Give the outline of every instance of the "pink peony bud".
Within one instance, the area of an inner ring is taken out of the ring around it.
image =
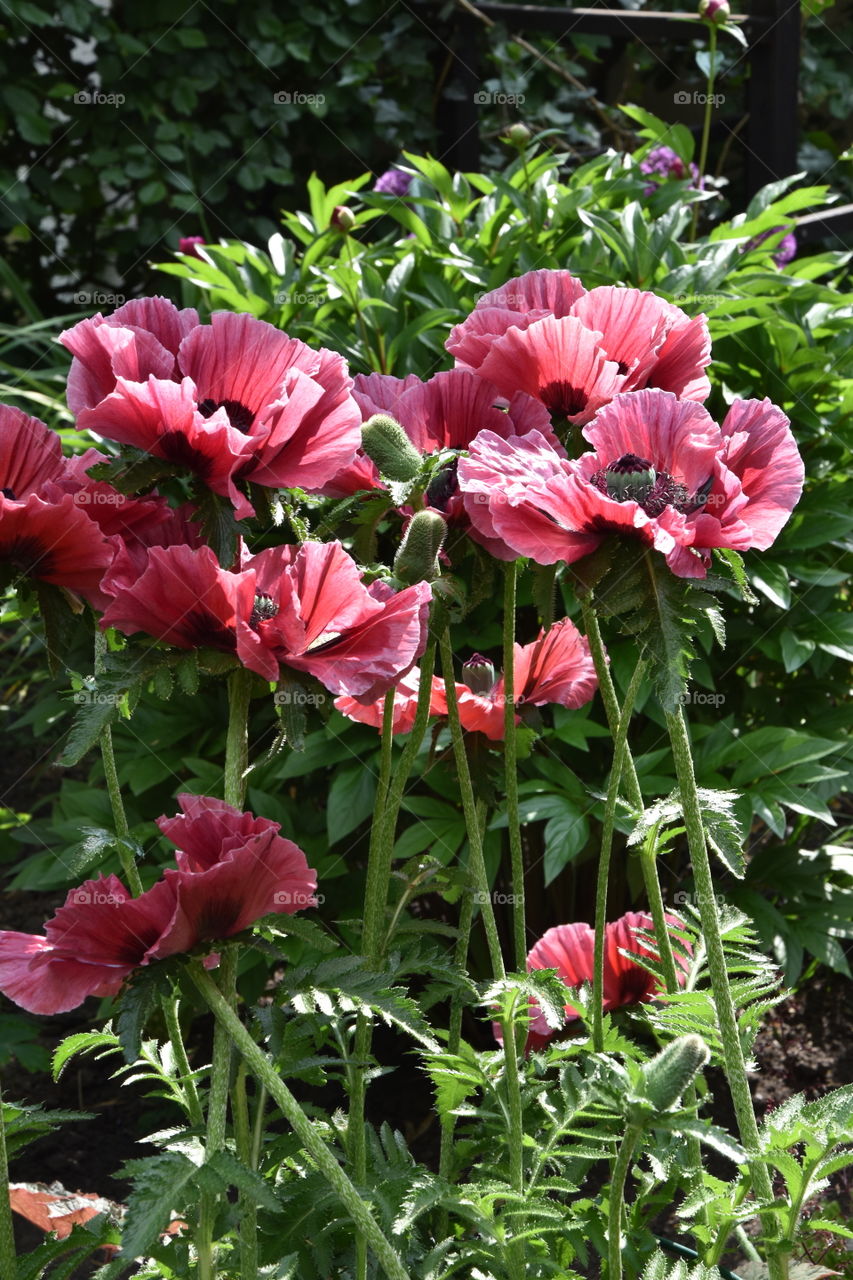
[[[716,25],[723,25],[732,16],[728,0],[700,0],[698,11],[701,18]]]

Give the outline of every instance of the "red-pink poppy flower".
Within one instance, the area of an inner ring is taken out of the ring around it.
[[[477,438],[459,468],[459,479],[472,523],[485,538],[500,540],[511,553],[529,556],[540,563],[572,562],[594,550],[609,533],[630,536],[661,552],[676,576],[705,577],[711,548],[767,549],[784,525],[803,488],[804,469],[786,416],[768,401],[736,401],[720,428],[701,405],[656,389],[622,394],[600,411],[583,432],[595,449],[574,461],[560,456],[536,433],[508,442],[487,432]],[[526,486],[521,477],[529,467]]]
[[[278,823],[240,811],[215,798],[182,794],[177,797],[183,813],[172,818],[160,817],[157,825],[176,847],[177,870],[166,868],[162,878],[174,893],[176,905],[173,917],[148,955],[154,960],[191,949],[201,942],[222,940],[243,931],[257,920],[272,913],[289,914],[315,905],[316,872],[308,866],[304,852],[294,843],[281,837]]]
[[[400,676],[409,670],[425,648],[431,588],[424,582],[395,593],[380,581],[365,587],[360,569],[339,543],[308,542],[299,547],[274,547],[246,560],[243,571],[255,579],[255,606],[251,616],[242,615],[238,624],[236,652],[246,666],[271,680],[279,678],[279,663],[310,674],[336,694],[372,699],[384,693]]]
[[[568,618],[554,624],[549,632],[541,631],[536,641],[526,646],[515,644],[515,706],[556,704],[575,709],[590,700],[598,686],[588,643]],[[460,720],[464,731],[484,733],[491,740],[503,740],[505,695],[503,675],[498,679],[491,663],[477,654],[463,666],[464,683],[455,683]],[[419,672],[414,670],[395,688],[394,734],[410,732],[414,721],[419,688]],[[351,698],[337,698],[335,707],[349,717],[381,729],[383,716],[383,700],[366,705]],[[433,677],[430,701],[430,715],[447,716],[447,697],[443,680]]]
[[[541,400],[556,418],[582,424],[619,392],[654,387],[672,391],[681,398],[705,400],[711,388],[704,371],[710,362],[710,337],[704,316],[690,318],[679,308],[649,292],[603,285],[588,292],[570,273],[541,271],[519,277],[480,299],[471,315],[452,331],[447,347],[459,364],[491,380],[505,397],[521,389]]]
[[[31,494],[40,494],[47,483],[62,475],[66,465],[61,449],[60,437],[39,420],[14,407],[0,404],[0,497],[9,501],[22,501]]]
[[[57,502],[49,502],[31,494],[23,501],[11,501],[0,497],[0,565],[5,565],[11,572],[13,582],[19,577],[30,577],[76,592],[98,609],[107,601],[100,590],[100,581],[111,559],[112,548],[97,526],[68,494]]]
[[[245,559],[237,573],[221,569],[211,549],[177,545],[149,549],[146,568],[134,583],[123,588],[110,577],[107,584],[116,592],[101,622],[131,635],[140,631],[180,648],[213,647],[236,655],[244,665],[269,680],[278,680],[282,664],[313,675],[334,693],[376,698],[410,667],[424,650],[431,589],[425,582],[395,593],[379,582],[364,586],[358,566],[338,543],[311,543],[299,547],[279,546]]]
[[[299,847],[279,836],[279,824],[237,810],[217,799],[184,795],[179,798],[184,815],[158,821],[166,836],[181,847],[176,856],[178,869],[167,869],[157,884],[134,899],[116,876],[101,876],[74,889],[46,926],[44,936],[0,930],[0,990],[22,1007],[34,1013],[58,1013],[78,1006],[88,995],[109,996],[117,994],[126,978],[139,966],[239,934],[263,916],[273,913],[289,914],[314,904],[316,877]]]
[[[204,545],[201,530],[193,518],[196,510],[188,503],[177,509],[170,507],[163,499],[153,497],[126,500],[135,504],[133,508],[117,506],[107,525],[102,521],[100,526],[109,536],[114,549],[111,563],[101,582],[101,589],[108,597],[133,588],[148,566],[150,549],[154,547],[186,546],[195,550]],[[76,500],[82,502],[82,494]]]
[[[654,935],[653,918],[647,913],[631,912],[605,926],[603,1005],[605,1011],[649,1001],[664,990],[656,977],[630,957],[658,959],[658,953],[654,944],[639,936],[643,932]],[[595,933],[587,923],[575,923],[549,928],[527,955],[527,969],[554,969],[567,986],[575,988],[593,981]],[[677,974],[681,986],[686,982],[692,951],[689,944],[674,936],[683,926],[679,918],[668,913],[665,917],[673,937]],[[542,1048],[555,1034],[536,1003],[531,1000],[531,1014],[526,1051]],[[566,1023],[579,1018],[576,1007],[568,1003],[564,1006]],[[496,1026],[497,1039],[501,1039],[500,1028]]]
[[[236,479],[268,486],[318,489],[354,456],[359,440],[360,416],[344,359],[332,351],[314,349],[247,314],[215,313],[207,326],[199,324],[196,312],[179,312],[163,299],[144,299],[119,309],[113,316],[84,321],[60,337],[75,356],[69,380],[69,404],[78,417],[79,427],[139,448],[194,472],[208,488],[231,499],[240,518],[254,512],[235,486]]]

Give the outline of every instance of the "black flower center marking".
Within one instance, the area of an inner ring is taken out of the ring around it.
[[[0,495],[1,495],[8,500],[15,501],[16,497],[14,491],[8,487],[0,488]]]
[[[455,458],[436,473],[430,482],[426,490],[425,497],[428,505],[436,510],[444,512],[450,500],[459,490],[457,473],[459,459]]]
[[[582,388],[578,388],[564,380],[556,380],[540,388],[539,396],[550,412],[570,418],[585,411],[589,398],[587,392]]]
[[[226,412],[232,427],[248,435],[256,414],[252,410],[238,401],[228,399],[219,401],[208,398],[199,403],[198,410],[204,418],[209,418],[218,408],[223,408]]]
[[[44,578],[50,575],[56,561],[50,550],[35,536],[21,535],[5,547],[0,547],[0,556],[22,574]]]
[[[249,625],[256,630],[261,622],[275,617],[278,611],[278,606],[271,596],[264,594],[255,595],[254,605],[249,621]]]
[[[166,460],[191,471],[204,480],[210,475],[213,469],[213,460],[194,448],[185,433],[178,431],[165,431],[159,439],[158,446],[161,456]]]

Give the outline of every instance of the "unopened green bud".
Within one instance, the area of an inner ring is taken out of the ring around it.
[[[395,576],[405,583],[412,585],[421,581],[431,581],[440,575],[438,556],[447,533],[447,525],[440,514],[431,510],[421,510],[413,516],[394,561],[393,567]]]
[[[339,205],[334,207],[330,220],[330,226],[343,234],[347,234],[355,227],[356,219],[354,213],[346,206]]]
[[[394,418],[386,414],[375,414],[362,426],[362,449],[377,466],[382,476],[394,481],[405,482],[413,479],[420,471],[422,458],[401,426]]]
[[[688,1086],[710,1058],[710,1053],[704,1041],[698,1035],[687,1035],[674,1040],[643,1067],[643,1094],[652,1104],[658,1112],[664,1112],[676,1104]]]
[[[529,142],[532,136],[530,129],[521,122],[515,122],[508,128],[503,136],[508,143],[516,148],[521,149],[525,147]]]

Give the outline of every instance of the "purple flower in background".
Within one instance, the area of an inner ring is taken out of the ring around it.
[[[382,174],[377,180],[373,188],[374,192],[392,195],[399,198],[406,196],[412,181],[412,176],[398,169],[392,168]]]
[[[206,244],[204,237],[197,235],[184,237],[179,238],[179,252],[189,256],[200,257],[196,247]]]
[[[689,178],[693,187],[698,190],[703,190],[703,182],[697,166],[691,162],[688,166],[672,148],[662,145],[652,149],[640,164],[640,171],[645,175],[655,177],[655,181],[648,184],[642,193],[647,196],[656,190],[660,182],[672,178],[683,180]]]
[[[798,247],[793,230],[787,230],[785,235],[776,247],[773,257],[773,261],[778,268],[784,268],[796,255]],[[756,249],[770,237],[787,228],[783,226],[777,226],[751,239],[744,247],[743,252],[747,252]]]

